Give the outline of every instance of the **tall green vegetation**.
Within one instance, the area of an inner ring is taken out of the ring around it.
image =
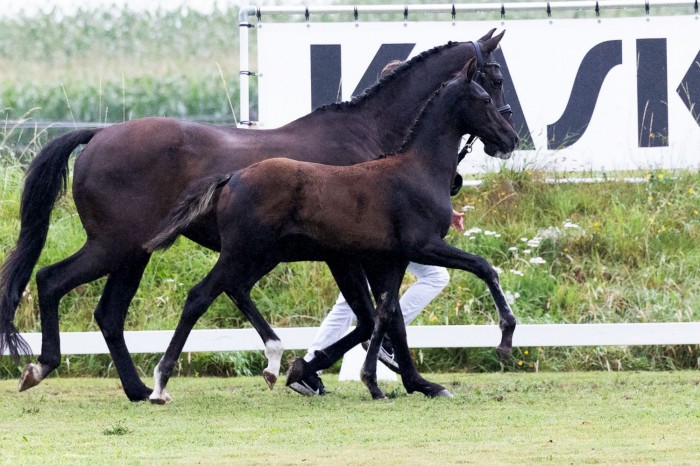
[[[6,118],[15,120],[27,115],[35,119],[48,120],[117,122],[144,116],[195,117],[219,121],[234,121],[221,80],[224,75],[228,92],[235,95],[238,63],[237,8],[230,8],[205,15],[183,7],[173,11],[160,10],[155,13],[137,13],[127,9],[111,9],[80,11],[74,15],[65,16],[58,10],[29,17],[0,18],[0,106]]]

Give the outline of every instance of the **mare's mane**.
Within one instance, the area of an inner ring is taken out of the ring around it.
[[[330,103],[317,108],[310,113],[315,113],[329,111],[340,111],[356,107],[360,105],[383,89],[396,79],[400,75],[406,72],[417,63],[421,62],[432,55],[438,53],[447,48],[451,48],[460,44],[460,42],[455,42],[451,41],[447,43],[422,52],[418,55],[403,63],[391,72],[380,78],[378,82],[374,85],[365,90],[362,94],[354,97],[349,101]]]
[[[378,158],[384,158],[404,153],[415,139],[419,129],[425,120],[425,115],[432,106],[441,92],[452,80],[443,83],[425,103],[410,128],[400,147],[393,151],[382,155]],[[458,72],[453,79],[459,76],[459,72]]]

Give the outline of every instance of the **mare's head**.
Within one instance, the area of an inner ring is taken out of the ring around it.
[[[487,34],[474,43],[476,55],[476,73],[474,80],[490,95],[497,110],[508,123],[513,128],[512,113],[510,105],[506,103],[504,87],[504,79],[499,65],[492,56],[493,51],[496,50],[506,30],[493,37],[496,28],[490,30]],[[492,156],[500,157],[498,148],[493,145],[489,141],[483,140],[485,153]]]
[[[465,103],[458,107],[456,117],[460,123],[462,133],[475,135],[483,141],[489,155],[503,159],[508,159],[518,143],[519,139],[512,126],[498,110],[492,97],[482,86],[477,83],[477,76],[479,72],[476,58],[472,58],[455,78],[446,84],[445,92],[449,92],[457,101]]]

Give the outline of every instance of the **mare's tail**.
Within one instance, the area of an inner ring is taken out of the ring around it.
[[[157,231],[149,241],[143,247],[150,253],[158,249],[165,249],[171,246],[177,238],[190,224],[209,211],[214,205],[217,198],[216,193],[219,188],[228,182],[232,175],[232,173],[213,175],[197,181],[188,187],[180,197],[177,205],[161,223]]]
[[[32,161],[26,174],[20,204],[20,213],[21,227],[16,246],[12,249],[0,271],[0,356],[7,350],[13,359],[18,362],[21,354],[31,354],[31,348],[19,334],[13,323],[17,307],[46,241],[51,213],[56,202],[66,189],[68,172],[68,160],[73,151],[81,144],[87,144],[99,130],[90,129],[70,132],[54,139],[47,144]]]

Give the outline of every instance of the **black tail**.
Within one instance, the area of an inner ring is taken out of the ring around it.
[[[32,350],[19,334],[13,322],[22,293],[26,287],[46,241],[51,213],[56,202],[67,186],[68,160],[73,151],[81,144],[87,144],[99,130],[91,129],[71,132],[54,139],[47,144],[32,161],[26,174],[20,205],[21,228],[16,246],[9,254],[0,272],[0,356],[7,350],[14,360],[18,361],[21,354],[30,354]]]
[[[218,174],[199,180],[188,187],[180,197],[177,205],[161,223],[156,233],[143,247],[150,253],[158,249],[165,249],[172,245],[179,235],[194,221],[213,207],[217,198],[216,193],[217,189],[227,183],[233,174]]]

